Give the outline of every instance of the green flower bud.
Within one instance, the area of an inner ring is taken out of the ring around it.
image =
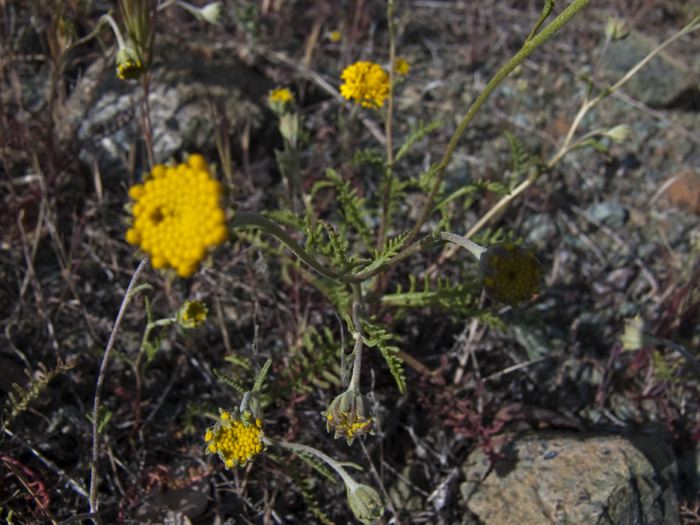
[[[635,351],[651,344],[652,343],[651,339],[644,331],[644,323],[640,316],[637,316],[633,318],[625,320],[624,331],[621,340],[624,351]]]
[[[367,400],[364,397],[358,390],[351,388],[339,395],[332,401],[328,409],[321,414],[326,419],[326,429],[329,434],[333,428],[335,432],[334,438],[345,437],[349,446],[355,438],[368,434],[373,434],[373,418],[370,413]]]
[[[370,486],[356,483],[350,484],[346,482],[348,503],[355,517],[364,524],[368,525],[382,516],[384,512],[384,506],[381,498],[377,491]]]
[[[632,133],[630,126],[626,125],[618,125],[604,132],[604,136],[608,137],[616,143],[622,143],[626,142]]]
[[[185,329],[192,329],[197,328],[203,325],[207,318],[208,310],[205,304],[199,301],[185,301],[179,310],[177,316],[178,324]]]

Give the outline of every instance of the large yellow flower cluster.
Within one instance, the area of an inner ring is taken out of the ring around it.
[[[204,439],[207,444],[206,454],[218,454],[227,469],[240,465],[243,466],[263,450],[264,446],[262,441],[263,437],[262,422],[259,418],[253,421],[253,415],[246,411],[241,418],[234,416],[231,412],[220,410],[220,416],[215,426],[206,430]]]
[[[129,194],[133,201],[133,224],[126,234],[126,239],[130,244],[138,246],[151,257],[153,268],[174,268],[180,277],[190,277],[197,269],[208,250],[224,242],[228,236],[224,211],[221,205],[222,187],[210,174],[207,163],[201,155],[190,155],[187,161],[176,166],[156,165],[144,184],[137,184],[130,188]]]
[[[345,68],[341,75],[341,79],[345,82],[340,87],[340,92],[343,97],[349,100],[354,100],[364,107],[373,108],[378,108],[382,106],[389,95],[389,76],[385,70],[379,65],[375,63],[367,61],[359,61]]]

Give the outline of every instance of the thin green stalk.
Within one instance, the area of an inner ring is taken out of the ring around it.
[[[377,250],[381,250],[385,242],[390,219],[390,200],[393,182],[393,166],[394,162],[393,145],[393,117],[394,95],[396,44],[396,29],[394,21],[395,13],[395,7],[394,0],[387,0],[387,14],[389,34],[389,94],[387,104],[387,111],[385,116],[386,160],[382,200],[382,209],[377,239]]]
[[[363,334],[360,316],[363,304],[361,287],[360,284],[352,284],[353,297],[352,308],[352,318],[354,329],[354,336],[355,342],[353,352],[354,356],[353,371],[349,385],[349,389],[359,390],[363,345]]]
[[[355,482],[340,464],[327,455],[315,448],[306,445],[279,440],[273,440],[269,438],[264,438],[265,443],[274,446],[279,446],[294,451],[310,454],[321,460],[334,470],[342,479],[346,485],[352,487],[357,486],[357,482]]]
[[[98,470],[99,448],[99,414],[102,390],[106,374],[107,367],[112,350],[116,342],[116,337],[122,322],[127,306],[134,295],[135,287],[137,281],[146,264],[147,260],[143,259],[139,264],[132,276],[123,299],[103,356],[98,375],[94,400],[92,415],[92,455],[89,497],[90,511],[94,515],[93,521],[99,524],[100,520],[98,512],[98,486],[99,474]]]
[[[297,257],[317,272],[326,278],[350,284],[362,282],[387,269],[422,250],[435,246],[441,242],[431,234],[427,235],[407,247],[391,259],[380,265],[368,267],[354,274],[340,273],[328,268],[319,262],[311,255],[292,237],[283,229],[273,221],[259,214],[252,212],[237,212],[234,218],[229,224],[232,229],[240,227],[256,227],[273,236],[288,247]]]
[[[590,0],[575,0],[568,7],[539,33],[526,41],[520,50],[500,68],[473,103],[453,134],[447,146],[442,159],[436,169],[436,178],[427,200],[416,223],[409,236],[409,242],[416,236],[429,217],[433,210],[433,203],[444,178],[446,169],[449,163],[461,137],[469,124],[493,92],[514,69],[519,65],[541,45],[548,40],[588,4]]]

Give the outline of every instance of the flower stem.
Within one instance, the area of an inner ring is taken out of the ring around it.
[[[147,260],[143,259],[139,264],[132,276],[123,299],[103,356],[98,375],[94,400],[92,416],[92,454],[90,488],[89,494],[90,512],[97,517],[98,505],[99,504],[97,491],[98,487],[99,431],[99,413],[102,389],[106,373],[109,358],[116,341],[116,337],[122,322],[127,307],[134,294],[133,292],[137,281],[146,264]],[[99,524],[99,518],[93,516],[93,521]]]
[[[354,354],[353,371],[349,385],[349,389],[353,389],[359,391],[360,375],[361,371],[363,344],[363,334],[360,316],[363,304],[362,293],[360,284],[355,283],[351,285],[353,293],[352,312],[352,319],[354,327],[354,334],[355,341],[353,353]]]
[[[520,50],[499,69],[473,103],[453,134],[447,146],[442,159],[436,168],[436,175],[434,183],[418,219],[409,236],[409,242],[416,236],[429,217],[433,210],[433,203],[445,176],[445,172],[460,139],[467,127],[492,93],[503,81],[507,76],[542,44],[548,40],[576,14],[586,6],[590,0],[576,0],[540,32],[525,42]]]
[[[346,485],[352,490],[357,484],[341,465],[330,457],[317,449],[306,445],[279,440],[273,440],[269,438],[263,438],[266,444],[274,446],[279,446],[293,451],[311,454],[324,462],[336,472],[342,479]]]

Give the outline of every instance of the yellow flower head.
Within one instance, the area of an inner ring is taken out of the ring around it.
[[[174,268],[180,277],[190,277],[197,269],[209,250],[224,242],[228,236],[224,211],[221,204],[222,187],[210,174],[207,163],[201,155],[191,155],[186,162],[176,166],[156,165],[145,183],[132,186],[128,192],[134,203],[132,208],[133,224],[126,233],[127,242],[138,246],[151,257],[151,264],[155,269]]]
[[[394,71],[401,76],[405,76],[409,73],[410,69],[410,65],[408,61],[400,57],[395,60],[394,67]]]
[[[364,107],[373,108],[378,108],[383,106],[384,102],[389,95],[389,76],[385,70],[379,65],[375,63],[367,61],[359,61],[345,68],[341,74],[341,78],[344,82],[340,87],[340,92],[343,97],[348,100],[353,100]]]
[[[357,437],[373,433],[373,428],[374,420],[366,406],[367,402],[362,394],[357,390],[351,388],[346,391],[335,398],[327,410],[321,413],[325,419],[327,432],[335,431],[334,438],[345,437],[349,445],[352,444],[353,440]]]
[[[543,275],[543,269],[533,252],[512,243],[503,243],[491,246],[480,256],[480,267],[485,290],[491,298],[504,303],[513,305],[532,298],[539,291]]]
[[[208,309],[204,303],[194,300],[196,301],[185,301],[179,310],[177,316],[177,320],[181,327],[188,329],[198,328],[204,324],[207,318],[208,313]]]
[[[328,34],[328,38],[331,42],[335,43],[340,42],[341,38],[342,40],[342,35],[341,31],[337,30],[333,30]]]
[[[263,439],[262,420],[253,418],[252,414],[246,411],[241,416],[236,412],[231,412],[219,409],[220,414],[218,420],[214,426],[207,429],[204,436],[204,440],[207,444],[205,450],[207,454],[217,454],[224,463],[226,469],[245,465],[249,462],[264,449]]]
[[[277,88],[270,91],[268,95],[268,100],[270,104],[278,103],[281,104],[291,103],[294,99],[293,95],[288,88]]]
[[[117,77],[123,80],[130,80],[139,78],[144,73],[145,69],[142,62],[134,50],[128,47],[124,47],[119,50],[116,56]]]

